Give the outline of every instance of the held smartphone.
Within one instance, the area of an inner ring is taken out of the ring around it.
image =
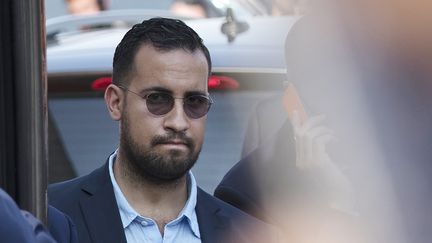
[[[308,118],[306,110],[294,85],[291,83],[287,82],[283,97],[283,104],[284,108],[288,115],[289,120],[292,122],[293,118],[294,111],[297,111],[298,114],[300,119],[300,124],[302,125],[307,119]]]

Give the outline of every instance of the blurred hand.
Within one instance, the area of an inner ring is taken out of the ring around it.
[[[310,172],[314,177],[314,182],[323,187],[323,190],[326,194],[326,198],[329,198],[329,206],[334,209],[346,212],[352,214],[356,214],[355,208],[354,197],[351,183],[348,179],[332,160],[328,153],[326,148],[329,143],[335,140],[334,132],[324,125],[325,115],[320,115],[309,118],[301,124],[298,112],[294,111],[292,122],[294,130],[296,150],[296,167],[300,170]]]

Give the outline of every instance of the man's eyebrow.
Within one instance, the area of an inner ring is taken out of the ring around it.
[[[200,95],[204,96],[208,96],[210,95],[206,92],[200,91],[187,91],[186,93],[185,91],[185,96]]]
[[[140,93],[144,93],[154,91],[167,93],[171,94],[173,93],[172,91],[168,89],[163,87],[155,86],[156,87],[152,87],[146,88],[140,91]]]
[[[173,93],[173,91],[169,89],[163,87],[157,86],[153,87],[146,88],[140,91],[140,93],[155,92],[162,92],[167,93],[172,95]],[[194,91],[189,91],[185,92],[184,96],[199,95],[207,96],[209,95],[208,93],[203,91],[196,90]]]

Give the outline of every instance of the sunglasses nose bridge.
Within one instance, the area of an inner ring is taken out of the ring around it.
[[[183,103],[184,104],[183,100],[178,100],[178,98],[173,98],[173,102],[174,101],[170,111],[165,115],[164,122],[165,120],[164,125],[166,129],[174,130],[177,131],[182,132],[186,131],[189,127],[190,125],[190,121],[188,116],[185,111],[184,107]]]
[[[185,103],[184,98],[172,97],[172,102],[170,111],[167,113],[172,113],[172,112],[184,115],[185,116],[186,116],[185,105]]]

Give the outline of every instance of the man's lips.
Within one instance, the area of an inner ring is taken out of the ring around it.
[[[156,146],[160,145],[169,146],[177,148],[182,148],[186,147],[190,149],[193,149],[194,145],[194,141],[190,138],[182,134],[174,135],[176,134],[170,134],[166,136],[155,136],[152,141],[152,146]]]
[[[172,140],[168,141],[162,142],[162,144],[168,144],[181,145],[185,145],[189,144],[185,141],[179,140]]]
[[[189,147],[189,145],[186,141],[180,140],[170,140],[168,141],[160,142],[159,145],[169,146],[174,147]]]

